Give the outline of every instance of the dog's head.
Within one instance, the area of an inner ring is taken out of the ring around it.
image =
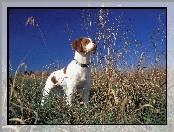
[[[79,37],[81,38],[78,38],[71,43],[72,47],[78,52],[82,52],[87,53],[91,52],[95,53],[97,46],[94,41],[90,38],[83,37]]]

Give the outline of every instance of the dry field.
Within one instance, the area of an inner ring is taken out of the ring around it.
[[[124,14],[122,11],[117,18],[112,18],[112,14],[116,13],[106,9],[101,9],[90,18],[91,10],[82,10],[82,26],[81,28],[85,30],[87,36],[94,36],[98,45],[97,55],[92,60],[94,63],[92,70],[92,78],[93,84],[91,88],[90,100],[86,109],[81,102],[81,96],[77,90],[72,107],[67,107],[64,98],[60,95],[51,93],[46,101],[44,106],[40,106],[42,95],[42,91],[47,77],[50,71],[40,71],[34,72],[30,75],[20,74],[20,69],[24,64],[22,60],[14,75],[9,79],[8,94],[9,112],[8,123],[11,124],[166,124],[167,114],[166,116],[167,103],[166,98],[167,94],[166,89],[166,83],[167,79],[166,74],[166,28],[165,13],[158,14],[160,17],[156,20],[158,23],[151,31],[151,33],[147,36],[148,42],[141,42],[136,35],[134,28],[136,24],[132,23],[131,19],[124,18]],[[38,28],[45,47],[46,55],[50,56],[39,24],[34,17],[29,17],[27,20],[26,25],[32,25],[34,27]],[[69,40],[71,40],[73,31],[71,31],[67,23],[67,27],[69,32]],[[94,35],[90,34],[92,31],[96,32]],[[92,29],[94,26],[97,29]],[[133,65],[134,68],[129,68]],[[93,26],[91,27],[91,22]]]
[[[98,71],[92,73],[93,80],[93,84],[91,90],[90,101],[88,102],[88,106],[86,109],[81,102],[81,97],[77,90],[77,92],[71,108],[66,105],[64,98],[62,98],[57,94],[51,94],[43,107],[40,104],[41,99],[42,95],[42,90],[44,86],[45,81],[46,77],[43,73],[41,76],[33,74],[31,76],[25,75],[17,75],[11,79],[16,81],[12,81],[9,86],[9,123],[12,124],[166,124],[166,71],[164,67],[158,67],[145,70],[140,72],[136,71],[128,71],[121,73],[109,67],[105,69]]]

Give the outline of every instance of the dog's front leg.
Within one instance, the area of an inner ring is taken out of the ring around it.
[[[75,90],[75,86],[71,83],[72,84],[69,83],[66,88],[67,89],[64,89],[66,96],[66,101],[67,105],[71,106],[72,98],[73,95]]]
[[[90,88],[88,87],[86,88],[84,88],[82,92],[82,96],[83,102],[85,106],[86,107],[87,107],[87,103],[89,100],[90,92]]]

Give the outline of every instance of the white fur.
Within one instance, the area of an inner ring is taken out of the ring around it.
[[[60,70],[56,71],[53,72],[48,78],[45,85],[43,93],[43,97],[41,103],[43,105],[45,99],[49,94],[51,89],[58,85],[62,87],[66,96],[66,100],[68,105],[72,105],[71,104],[72,97],[73,95],[77,88],[78,89],[81,91],[82,95],[83,102],[86,104],[86,103],[89,99],[90,92],[90,88],[92,83],[91,78],[91,73],[90,66],[88,67],[81,67],[78,63],[77,65],[77,61],[82,64],[89,64],[90,55],[90,51],[92,51],[93,47],[96,46],[92,41],[90,38],[86,38],[90,40],[90,41],[86,46],[87,51],[85,52],[79,52],[75,51],[75,54],[74,59],[76,60],[72,60],[68,65],[66,70],[66,74],[64,74],[64,68]],[[56,83],[52,83],[54,82],[50,79],[53,77],[54,77],[56,81]]]

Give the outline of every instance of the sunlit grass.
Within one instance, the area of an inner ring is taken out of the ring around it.
[[[161,80],[165,80],[166,76],[165,73],[165,69],[161,68],[150,69],[142,74],[138,72],[139,81],[131,81],[135,80],[136,76],[128,76],[131,74],[138,74],[136,73],[128,73],[117,75],[119,73],[113,71],[111,76],[109,78],[106,74],[98,72],[92,74],[93,80],[93,84],[91,90],[90,100],[86,109],[81,102],[81,96],[77,92],[71,108],[66,105],[65,100],[58,95],[54,94],[50,94],[43,107],[40,104],[43,89],[44,85],[41,81],[42,76],[35,76],[35,78],[31,76],[22,75],[16,76],[15,84],[10,85],[10,91],[9,95],[12,94],[10,101],[9,114],[10,124],[65,124],[166,124],[166,86],[165,82],[161,86]],[[158,75],[153,74],[154,70],[161,73],[160,79],[154,81],[154,78]],[[149,74],[152,75],[151,78],[147,78]],[[14,90],[12,91],[12,86],[14,86]],[[125,80],[119,78],[125,78]],[[111,81],[107,81],[108,78]],[[44,81],[46,78],[44,76]]]
[[[166,51],[161,51],[156,44],[160,43],[160,46],[165,46],[165,41],[160,41],[166,38],[165,29],[166,28],[160,19],[158,19],[159,25],[153,29],[151,34],[149,35],[148,46],[150,46],[149,51],[145,48],[147,44],[141,43],[136,36],[131,20],[129,18],[129,31],[125,26],[123,13],[119,14],[119,18],[110,20],[117,24],[113,25],[113,23],[109,24],[108,17],[109,13],[113,13],[108,10],[99,10],[98,14],[93,18],[89,16],[90,11],[89,9],[86,13],[84,9],[82,12],[82,18],[88,18],[83,20],[82,29],[83,27],[88,35],[95,23],[97,27],[95,37],[96,41],[99,45],[97,53],[92,59],[92,78],[93,84],[91,88],[90,99],[86,109],[82,103],[81,95],[77,91],[71,107],[67,106],[65,100],[58,95],[51,93],[45,102],[44,106],[40,106],[43,88],[50,71],[44,71],[32,72],[35,74],[26,75],[19,72],[20,66],[26,66],[22,61],[10,80],[9,91],[9,124],[166,124],[166,70],[165,63]],[[50,56],[39,25],[34,17],[29,17],[27,20],[26,25],[30,25],[38,27],[44,44],[46,53],[50,60]],[[150,56],[149,52],[153,52],[153,56]],[[70,27],[67,26],[69,31]],[[72,33],[69,37],[70,40]]]

